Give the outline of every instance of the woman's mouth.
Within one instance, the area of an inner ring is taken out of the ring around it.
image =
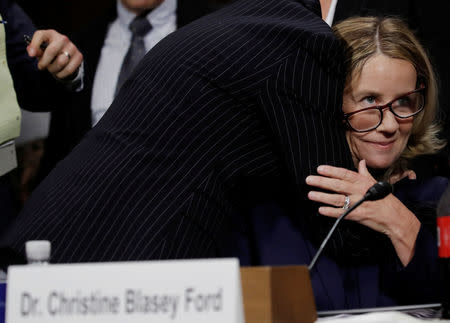
[[[379,149],[386,150],[390,149],[394,144],[395,142],[395,140],[390,140],[392,141],[375,141],[369,142],[371,145]]]

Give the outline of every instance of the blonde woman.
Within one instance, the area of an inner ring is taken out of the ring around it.
[[[324,204],[318,208],[320,215],[334,218],[339,216],[343,211],[361,198],[370,186],[378,180],[386,180],[393,184],[403,179],[414,180],[417,176],[409,169],[411,160],[418,155],[434,153],[440,150],[446,144],[436,137],[440,127],[435,124],[437,88],[433,70],[425,51],[413,34],[401,20],[390,18],[365,17],[347,19],[334,27],[335,33],[347,46],[348,69],[346,84],[343,97],[343,121],[346,128],[347,140],[357,171],[324,165],[318,167],[318,176],[308,176],[305,182],[316,188],[308,193],[308,199]],[[418,278],[408,283],[413,295],[417,286],[425,286],[431,272],[425,268],[417,269],[421,266],[432,268],[426,261],[433,261],[436,256],[430,243],[436,244],[429,232],[423,227],[418,214],[413,213],[399,198],[391,194],[383,200],[365,203],[347,216],[347,220],[356,222],[386,236],[390,242],[399,261],[397,269],[405,272],[403,278],[407,277],[409,266],[412,275],[416,271]],[[445,187],[445,179],[435,179],[435,183],[416,188],[418,181],[408,183],[408,187],[415,186],[417,195],[423,200],[430,188]],[[378,277],[378,288],[383,291],[379,296],[396,298],[388,291],[393,285],[386,284],[386,279]],[[412,294],[399,297],[406,300]],[[439,198],[435,192],[431,199]],[[408,286],[402,293],[408,294]]]
[[[343,102],[343,114],[341,120],[348,141],[348,151],[353,156],[354,170],[323,165],[318,168],[318,175],[308,176],[306,182],[312,187],[307,198],[319,204],[318,210],[309,208],[310,204],[300,202],[299,209],[290,209],[282,199],[259,206],[252,211],[247,240],[251,241],[248,252],[239,246],[240,263],[267,265],[310,264],[320,244],[339,215],[363,196],[369,187],[378,180],[387,180],[394,185],[394,193],[380,201],[364,203],[340,223],[310,274],[318,310],[330,310],[439,302],[439,290],[436,261],[437,255],[434,219],[434,206],[448,183],[446,178],[417,179],[409,164],[415,156],[437,152],[445,144],[436,137],[439,128],[434,122],[436,111],[436,83],[432,68],[425,52],[411,31],[400,20],[368,17],[347,19],[335,27],[335,33],[347,47],[348,67]]]

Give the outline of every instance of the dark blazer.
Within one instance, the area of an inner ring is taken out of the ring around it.
[[[52,261],[57,262],[108,261],[116,260],[223,257],[222,247],[237,224],[232,221],[232,212],[254,205],[257,201],[282,196],[291,204],[301,203],[303,210],[307,209],[305,177],[314,172],[318,165],[327,164],[351,167],[352,162],[340,120],[344,74],[342,49],[330,29],[321,19],[319,2],[314,0],[241,0],[196,21],[166,37],[147,54],[124,85],[103,118],[37,188],[16,221],[2,238],[1,243],[23,253],[24,241],[32,239],[49,239],[52,243]]]
[[[24,35],[32,36],[36,30],[30,19],[25,13],[14,1],[6,0],[0,1],[0,12],[3,20],[8,21],[5,25],[6,41],[6,51],[8,67],[12,77],[17,98],[20,106],[25,109],[35,111],[46,111],[58,107],[55,103],[58,99],[52,94],[60,92],[63,93],[68,93],[64,86],[55,81],[51,74],[46,71],[39,71],[37,68],[37,59],[29,57],[26,51],[26,45],[24,41]]]
[[[95,19],[88,27],[81,31],[73,37],[73,41],[82,53],[84,57],[85,71],[84,89],[78,93],[73,93],[61,99],[61,109],[52,113],[51,118],[49,133],[46,143],[45,151],[38,177],[38,181],[42,180],[54,167],[58,161],[62,160],[81,140],[86,133],[90,130],[92,125],[91,114],[91,106],[92,88],[97,67],[109,24],[117,18],[116,5],[106,10],[104,15]],[[177,8],[177,26],[181,27],[207,13],[209,9],[205,0],[200,0],[196,6],[188,5],[187,0],[179,0]]]

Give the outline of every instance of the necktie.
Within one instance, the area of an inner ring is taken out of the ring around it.
[[[116,87],[115,96],[117,94],[121,87],[137,64],[143,57],[146,52],[145,48],[144,39],[145,35],[153,28],[145,16],[141,15],[138,16],[130,23],[129,28],[132,32],[132,36],[130,46],[126,55],[123,61],[119,75],[118,80]]]

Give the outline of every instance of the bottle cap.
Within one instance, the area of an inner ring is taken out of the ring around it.
[[[50,241],[46,240],[34,240],[30,241],[25,242],[25,250],[28,261],[47,261],[50,259],[51,247]]]

